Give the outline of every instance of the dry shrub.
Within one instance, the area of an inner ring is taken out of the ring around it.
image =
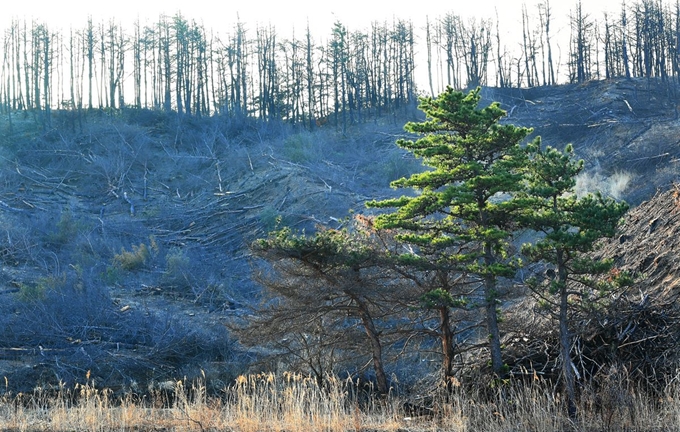
[[[126,250],[123,248],[119,254],[115,254],[114,259],[113,257],[114,264],[125,270],[134,271],[143,268],[147,261],[151,257],[151,253],[146,244],[140,242],[139,246],[133,245],[131,251]]]
[[[598,388],[608,386],[608,370],[625,370],[626,380],[631,386],[653,394],[662,393],[669,379],[675,375],[676,368],[680,361],[677,347],[680,342],[680,309],[677,305],[676,295],[648,295],[634,289],[610,297],[597,304],[585,305],[582,309],[574,308],[570,328],[574,342],[573,356],[582,383],[589,383]],[[559,329],[555,320],[542,310],[538,302],[527,298],[506,313],[507,319],[503,324],[507,334],[505,356],[512,375],[516,377],[539,375],[542,379],[559,380]]]

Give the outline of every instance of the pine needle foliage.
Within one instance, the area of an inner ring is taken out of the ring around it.
[[[380,321],[391,314],[394,306],[390,300],[392,294],[396,294],[397,278],[386,269],[381,268],[381,257],[367,233],[354,226],[353,230],[320,229],[313,234],[295,233],[288,227],[272,232],[267,238],[256,241],[253,247],[254,253],[267,261],[272,269],[267,273],[255,276],[277,301],[267,304],[258,313],[259,321],[250,323],[250,329],[262,328],[263,323],[269,331],[283,334],[297,331],[307,333],[314,316],[327,326],[336,322],[327,332],[348,333],[351,325],[361,328],[366,337],[361,353],[370,355],[376,378],[376,389],[385,395],[389,390],[388,381],[383,362],[383,345]],[[320,367],[314,367],[314,373],[321,382],[324,374]]]
[[[521,168],[527,163],[526,154],[519,144],[531,133],[531,129],[499,123],[506,114],[496,102],[484,108],[478,107],[481,97],[479,88],[465,94],[449,88],[437,98],[421,98],[419,108],[428,116],[425,122],[408,122],[404,130],[421,136],[415,140],[398,140],[397,145],[419,157],[430,169],[390,183],[394,188],[410,188],[416,191],[415,195],[366,203],[371,207],[396,209],[377,217],[375,224],[377,228],[399,230],[398,239],[414,246],[423,253],[414,253],[423,260],[430,260],[435,250],[438,267],[445,263],[451,271],[463,272],[476,277],[482,282],[492,368],[496,374],[502,375],[504,368],[501,353],[497,311],[499,299],[497,278],[514,276],[516,267],[509,258],[508,241],[511,235],[514,215],[520,211],[519,204],[511,195],[521,189],[523,184]],[[410,257],[406,259],[416,263],[420,260]]]
[[[571,144],[562,151],[549,147],[542,148],[540,138],[526,146],[530,160],[525,173],[526,189],[517,199],[525,201],[524,206],[528,211],[520,217],[520,224],[542,234],[541,238],[533,243],[523,245],[522,252],[530,261],[546,263],[555,269],[549,271],[552,277],[542,281],[532,280],[529,284],[545,304],[551,305],[559,324],[560,332],[560,350],[562,361],[562,376],[565,389],[568,413],[572,417],[576,415],[575,386],[575,369],[571,354],[570,306],[569,297],[577,296],[586,303],[591,290],[599,291],[628,282],[627,276],[619,272],[608,280],[596,282],[594,278],[612,270],[612,261],[595,259],[587,254],[592,251],[599,239],[613,236],[620,220],[628,208],[627,204],[598,194],[590,194],[580,197],[575,194],[576,176],[583,170],[583,161],[575,159]]]

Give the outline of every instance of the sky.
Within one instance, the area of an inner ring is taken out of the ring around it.
[[[427,16],[432,19],[450,12],[466,17],[494,18],[497,10],[501,24],[509,31],[521,24],[521,6],[526,3],[529,14],[537,15],[537,4],[543,2],[536,0],[458,0],[409,2],[403,1],[343,0],[338,1],[252,0],[231,1],[227,0],[113,0],[109,1],[59,0],[14,0],[3,4],[1,17],[8,19],[12,17],[35,19],[57,27],[68,28],[72,25],[77,28],[82,27],[90,14],[95,21],[116,18],[125,26],[131,25],[138,17],[142,23],[147,19],[152,22],[162,13],[173,15],[179,11],[188,19],[193,19],[216,31],[225,26],[230,29],[237,18],[249,25],[272,23],[278,31],[285,32],[294,27],[302,34],[309,20],[312,29],[329,29],[337,19],[351,29],[367,28],[372,21],[390,21],[394,18],[411,19],[417,27],[423,25]],[[599,18],[601,9],[619,10],[622,0],[603,0],[591,1],[585,0],[582,6]],[[574,8],[577,0],[552,0],[551,5],[555,18],[568,16],[569,10]]]

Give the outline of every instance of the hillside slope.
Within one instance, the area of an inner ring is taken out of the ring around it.
[[[311,230],[318,224],[341,226],[350,209],[361,209],[367,197],[389,194],[388,182],[415,169],[415,161],[404,159],[394,145],[393,125],[372,126],[345,136],[329,129],[311,133],[290,131],[283,127],[244,120],[235,124],[225,119],[182,118],[151,112],[125,112],[121,117],[91,113],[79,128],[69,113],[61,113],[55,128],[45,133],[36,129],[30,117],[14,117],[11,130],[6,136],[0,161],[0,261],[0,297],[0,374],[24,391],[39,382],[80,382],[88,370],[103,385],[118,387],[181,375],[196,376],[202,371],[214,371],[214,378],[228,379],[248,364],[229,339],[225,324],[258,297],[258,289],[250,279],[249,244],[280,224]]]
[[[310,231],[318,224],[340,227],[350,210],[364,211],[364,200],[393,196],[388,182],[421,169],[419,163],[393,145],[397,138],[406,136],[402,129],[404,122],[417,117],[415,110],[377,124],[356,125],[345,133],[328,126],[312,132],[290,130],[285,125],[230,118],[191,118],[146,111],[126,111],[113,114],[94,112],[80,119],[72,112],[55,113],[54,129],[41,132],[29,115],[14,115],[0,124],[4,135],[0,152],[0,374],[16,389],[27,390],[36,383],[83,382],[87,371],[102,385],[126,388],[153,381],[206,373],[217,382],[224,382],[247,367],[251,356],[238,350],[225,330],[226,323],[245,312],[245,306],[258,299],[258,287],[251,281],[249,244],[281,223]],[[677,177],[678,145],[677,86],[664,83],[632,80],[529,89],[483,89],[486,100],[498,100],[509,113],[506,121],[534,128],[547,145],[561,147],[570,142],[588,165],[580,186],[591,191],[597,188],[636,204],[669,187]],[[670,246],[658,241],[658,250],[645,256],[653,263],[640,270],[652,274],[655,268],[673,264]],[[607,246],[605,254],[618,257],[622,253]],[[637,240],[620,244],[634,248]]]
[[[483,94],[487,102],[499,101],[508,114],[506,121],[516,124],[535,128],[535,135],[542,135],[545,144],[561,149],[568,143],[573,143],[576,156],[586,161],[586,173],[582,176],[579,186],[584,191],[600,190],[626,200],[632,205],[636,205],[654,195],[657,190],[667,190],[677,178],[680,166],[680,137],[677,132],[680,128],[677,102],[680,89],[677,83],[642,79],[599,81],[551,87],[540,87],[528,89],[485,89]]]

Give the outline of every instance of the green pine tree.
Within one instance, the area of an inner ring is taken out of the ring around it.
[[[492,369],[497,374],[502,376],[504,367],[502,360],[497,308],[499,304],[498,277],[513,277],[516,267],[508,261],[507,241],[511,234],[512,215],[519,210],[515,201],[507,195],[518,191],[522,185],[521,167],[526,164],[526,156],[519,144],[530,133],[531,129],[498,124],[505,113],[497,103],[479,109],[480,90],[476,89],[466,94],[448,89],[436,98],[422,98],[419,107],[428,116],[425,122],[410,122],[405,125],[405,130],[422,136],[415,141],[399,140],[396,144],[423,159],[423,163],[432,169],[392,182],[394,188],[411,188],[417,191],[416,195],[366,203],[369,207],[396,208],[394,212],[380,215],[376,220],[376,228],[399,229],[402,233],[399,238],[415,246],[418,250],[437,249],[438,266],[445,265],[454,271],[477,277],[482,283]],[[426,260],[429,254],[416,254]]]
[[[390,304],[384,299],[389,299],[391,294],[398,295],[398,278],[381,267],[381,256],[367,232],[357,225],[351,230],[321,229],[312,235],[293,233],[289,227],[271,232],[267,238],[256,241],[252,247],[253,253],[269,262],[268,271],[255,277],[277,301],[271,302],[258,312],[259,319],[255,320],[247,331],[257,328],[272,332],[279,330],[282,335],[297,328],[304,330],[315,317],[323,317],[330,322],[346,323],[348,317],[356,319],[366,336],[376,378],[376,390],[382,394],[388,394],[389,386],[383,359],[382,330],[379,325],[379,318],[390,314]],[[333,331],[343,333],[348,329],[339,324]],[[318,379],[323,380],[323,374],[318,373]]]
[[[568,412],[571,417],[576,416],[575,389],[575,367],[571,357],[571,338],[569,316],[570,308],[569,295],[586,295],[594,288],[602,290],[609,285],[594,281],[594,276],[609,272],[612,267],[612,261],[591,259],[587,254],[592,251],[599,239],[613,236],[618,223],[628,207],[625,203],[606,198],[599,194],[591,194],[581,197],[575,195],[576,176],[583,170],[583,161],[574,160],[572,145],[568,145],[563,153],[551,147],[542,148],[540,139],[536,139],[526,147],[531,161],[527,166],[526,177],[525,208],[531,209],[520,218],[521,224],[542,234],[536,243],[523,245],[522,251],[531,261],[548,263],[554,267],[554,277],[541,284],[534,280],[530,285],[545,303],[552,305],[559,324],[560,338],[561,373],[565,391]],[[621,284],[626,279],[619,277],[613,281]]]

